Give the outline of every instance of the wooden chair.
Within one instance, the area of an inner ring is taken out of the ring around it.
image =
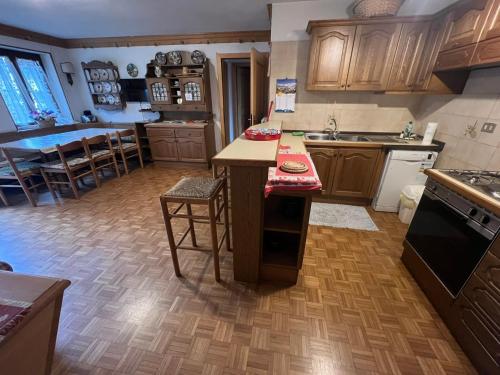
[[[75,141],[62,145],[56,144],[59,160],[57,160],[41,164],[41,171],[46,177],[47,184],[50,192],[55,199],[57,198],[52,185],[58,186],[58,190],[61,185],[69,185],[71,188],[76,199],[80,198],[77,181],[88,175],[93,175],[96,185],[99,186],[97,174],[92,160],[85,155],[80,153],[67,157],[66,154],[80,151],[84,151],[84,146],[82,141]],[[64,179],[57,179],[51,178],[66,174],[68,181],[64,181]]]
[[[120,172],[111,141],[109,135],[99,135],[89,138],[83,138],[82,140],[85,150],[86,155],[92,162],[97,173],[100,170],[103,177],[104,177],[104,168],[114,169],[117,177],[120,177]]]
[[[120,154],[121,158],[121,162],[123,163],[125,172],[128,176],[129,172],[127,160],[133,157],[138,157],[141,168],[145,168],[144,167],[141,148],[138,135],[135,129],[127,129],[129,130],[118,131],[116,132],[117,144],[113,147],[115,152]],[[128,136],[133,142],[123,142]]]
[[[39,176],[41,172],[40,168],[40,164],[29,161],[16,161],[7,149],[0,149],[0,154],[5,158],[6,164],[0,168],[0,181],[10,181],[14,182],[9,184],[3,183],[0,184],[0,200],[8,207],[8,202],[6,197],[1,188],[21,188],[30,202],[35,208],[37,204],[31,192],[32,190],[36,193],[38,193],[37,188],[45,183],[43,182],[39,183],[35,183],[34,176]],[[44,180],[46,182],[45,177]]]
[[[226,179],[222,178],[218,179],[203,177],[187,177],[179,181],[175,186],[165,193],[160,196],[160,200],[161,204],[175,272],[176,276],[181,277],[180,269],[177,254],[178,249],[188,250],[205,251],[212,252],[214,260],[214,271],[216,281],[220,281],[219,252],[225,239],[227,251],[230,251],[230,238],[228,204],[228,197]],[[210,225],[211,247],[201,247],[197,245],[194,224],[195,223],[207,223]],[[181,236],[180,240],[176,242],[175,240],[171,222],[172,218],[182,218],[188,220],[188,226]],[[192,211],[192,204],[201,205],[208,205],[208,216],[194,215]],[[224,224],[224,230],[219,241],[217,233],[217,224]],[[186,238],[188,233],[190,233],[192,246],[183,246],[182,243]],[[216,198],[222,193],[223,198],[221,207],[216,207]],[[169,212],[168,203],[181,203],[174,209]],[[217,218],[220,217],[222,210],[224,213],[224,223],[218,222]],[[179,212],[185,204],[186,208],[186,215]]]

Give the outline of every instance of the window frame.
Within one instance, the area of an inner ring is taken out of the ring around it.
[[[49,77],[48,71],[43,61],[42,54],[50,60],[54,67],[55,75],[51,73],[51,76],[55,76],[60,87],[60,91],[62,95],[56,96],[51,86],[49,86],[52,95],[57,105],[61,111],[69,115],[69,119],[73,124],[74,120],[73,117],[66,94],[62,84],[51,52],[35,50],[28,50],[14,46],[0,44],[0,54],[9,58],[21,79],[27,91],[28,87],[15,58],[27,59],[39,62],[46,76]],[[8,108],[6,108],[13,123],[16,128],[17,132],[33,129],[39,129],[39,126],[35,124],[17,125],[14,120]],[[59,103],[63,99],[65,103]],[[64,123],[58,125],[66,125]]]

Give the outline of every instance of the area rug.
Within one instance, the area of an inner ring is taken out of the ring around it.
[[[310,215],[309,224],[351,229],[371,231],[377,231],[379,230],[364,207],[338,204],[320,203],[312,203]]]

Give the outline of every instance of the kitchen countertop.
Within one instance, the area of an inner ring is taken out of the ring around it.
[[[424,171],[428,176],[445,186],[457,192],[465,197],[481,206],[495,214],[495,215],[500,216],[500,202],[484,193],[465,184],[452,177],[449,176],[436,169],[428,169]]]
[[[162,122],[158,122],[146,123],[143,127],[150,128],[180,128],[184,127],[189,128],[203,128],[207,126],[208,126],[208,121],[206,122],[194,122],[180,123]]]

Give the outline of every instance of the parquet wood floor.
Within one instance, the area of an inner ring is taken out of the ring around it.
[[[17,271],[68,278],[73,283],[65,293],[53,374],[402,374],[469,374],[475,371],[400,261],[405,226],[399,223],[396,215],[370,212],[380,231],[368,232],[310,226],[304,263],[297,285],[292,287],[247,286],[232,281],[232,254],[221,251],[221,285],[214,282],[210,255],[194,252],[180,252],[181,269],[186,277],[178,280],[174,274],[158,198],[159,194],[175,183],[183,175],[209,175],[208,171],[179,168],[162,169],[149,166],[121,178],[106,181],[101,188],[87,191],[79,202],[69,198],[56,207],[45,193],[39,208],[33,208],[22,200],[13,207],[0,207],[0,258],[11,263]]]

